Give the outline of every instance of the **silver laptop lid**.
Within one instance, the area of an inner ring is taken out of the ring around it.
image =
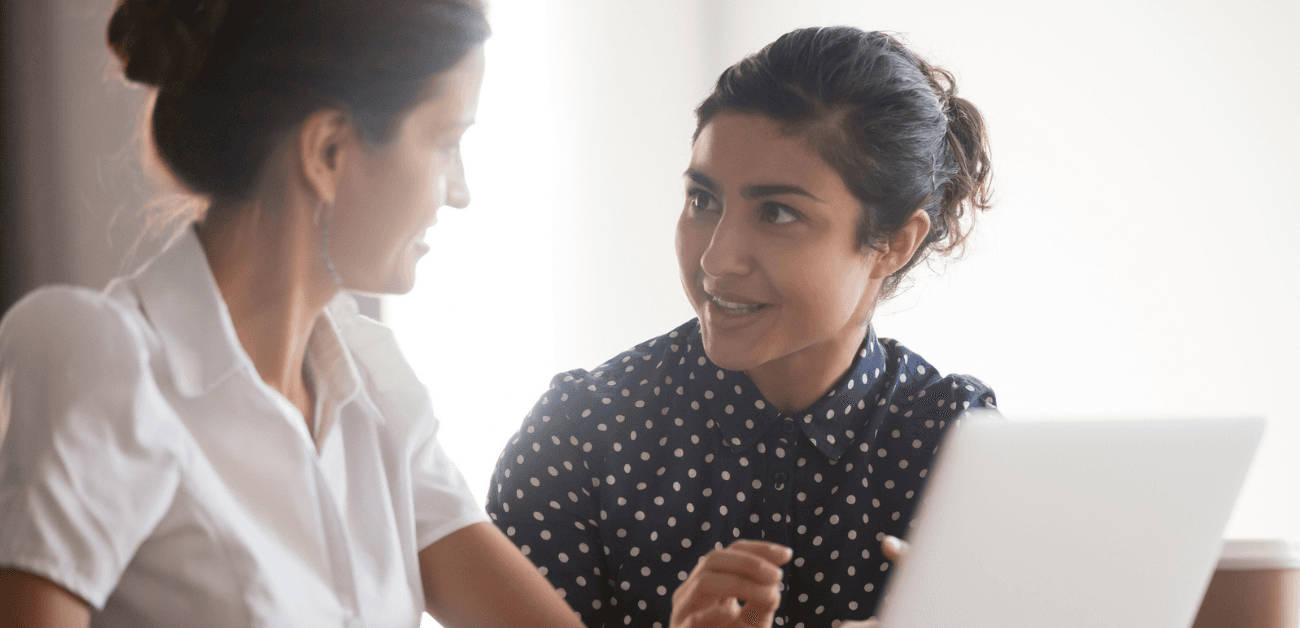
[[[944,443],[911,534],[912,551],[890,582],[880,615],[886,628],[1060,628],[1083,627],[1188,628],[1219,554],[1223,530],[1263,432],[1264,420],[1005,421],[971,418],[954,427]]]

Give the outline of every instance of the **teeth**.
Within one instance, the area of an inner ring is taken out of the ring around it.
[[[749,313],[757,310],[763,307],[763,304],[752,304],[728,302],[715,296],[711,296],[712,301],[719,306],[730,313],[739,314]]]

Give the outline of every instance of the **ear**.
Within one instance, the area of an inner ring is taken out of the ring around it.
[[[918,208],[893,237],[886,241],[876,255],[871,274],[872,279],[882,279],[891,275],[903,267],[910,260],[929,232],[931,223],[928,213]]]
[[[312,114],[300,125],[297,141],[297,162],[306,183],[324,203],[332,203],[336,197],[344,166],[350,150],[355,144],[355,135],[348,117],[340,111],[325,109]]]

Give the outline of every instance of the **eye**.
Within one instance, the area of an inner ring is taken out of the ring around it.
[[[782,224],[793,222],[799,218],[798,213],[790,207],[777,203],[768,202],[761,205],[759,211],[760,217],[762,220],[771,224]]]
[[[713,212],[719,210],[717,201],[712,194],[702,189],[697,188],[687,189],[687,205],[695,212]]]

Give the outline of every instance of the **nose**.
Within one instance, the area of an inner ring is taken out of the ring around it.
[[[707,275],[715,278],[744,275],[750,271],[752,258],[750,254],[750,238],[739,212],[724,209],[710,237],[709,242],[700,259],[701,270]]]
[[[471,200],[470,191],[466,182],[463,163],[459,149],[454,154],[453,162],[450,166],[446,175],[446,188],[445,205],[457,208],[464,208],[468,206]]]

